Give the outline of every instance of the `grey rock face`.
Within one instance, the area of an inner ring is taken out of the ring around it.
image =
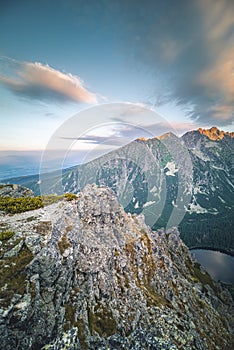
[[[5,197],[11,197],[15,198],[24,197],[30,196],[28,197],[33,197],[34,195],[33,191],[25,187],[15,184],[2,184],[4,185],[0,185],[0,196]]]
[[[4,258],[10,258],[18,255],[19,254],[21,249],[22,249],[24,242],[22,239],[19,243],[10,250],[8,251],[4,254]]]
[[[231,294],[213,281],[208,274],[202,271],[180,239],[177,229],[173,228],[166,233],[163,229],[153,233],[145,224],[142,217],[126,214],[110,189],[89,184],[78,196],[77,200],[56,207],[56,218],[52,230],[44,233],[40,240],[34,232],[25,232],[24,242],[17,257],[2,257],[0,266],[4,276],[13,262],[21,266],[21,275],[16,278],[21,285],[12,285],[6,277],[0,289],[0,329],[1,345],[3,349],[81,349],[200,349],[228,349],[232,341],[231,320],[228,316],[233,305]],[[12,248],[5,241],[0,248],[5,253]],[[2,297],[11,291],[10,298]],[[15,244],[19,244],[17,237]],[[35,244],[36,249],[31,248]]]

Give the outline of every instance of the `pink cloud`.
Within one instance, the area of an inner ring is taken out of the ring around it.
[[[13,77],[11,71],[11,77],[0,75],[0,82],[5,86],[15,93],[39,99],[52,96],[53,98],[69,100],[76,102],[93,104],[97,103],[97,95],[89,91],[84,85],[83,81],[76,75],[64,73],[49,66],[36,62],[35,63],[27,62],[22,63],[14,61],[13,71],[14,71]]]

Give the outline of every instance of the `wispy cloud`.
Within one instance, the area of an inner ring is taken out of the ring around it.
[[[83,81],[77,76],[70,73],[64,73],[49,66],[38,62],[19,62],[5,57],[0,60],[4,63],[3,67],[8,69],[1,69],[0,76],[0,83],[14,93],[28,98],[42,100],[48,100],[71,101],[81,103],[96,104],[98,99],[97,95],[89,91],[84,85]]]
[[[78,137],[72,136],[61,136],[62,139],[72,140],[84,143],[88,146],[96,145],[121,146],[125,145],[138,138],[151,138],[155,137],[160,136],[170,131],[177,135],[181,135],[189,130],[193,130],[197,126],[193,123],[184,123],[176,122],[172,124],[170,128],[168,123],[160,122],[152,124],[142,124],[140,127],[136,125],[128,124],[124,119],[118,118],[113,119],[114,123],[107,128],[100,128],[97,132],[87,133],[84,135]]]
[[[70,140],[75,145],[80,148],[93,149],[96,145],[110,146],[112,147],[123,146],[140,137],[151,138],[163,135],[168,132],[171,132],[178,136],[181,135],[187,131],[198,127],[194,122],[189,123],[177,122],[169,123],[168,121],[153,110],[148,108],[142,103],[137,103],[133,104],[128,102],[126,103],[117,103],[100,105],[82,111],[72,118],[68,124],[61,129],[58,134],[58,139],[62,141]],[[81,124],[81,120],[84,122]]]
[[[144,8],[134,5],[133,13],[128,12],[125,36],[129,50],[135,49],[135,60],[139,60],[146,66],[150,68],[155,77],[155,83],[153,97],[148,97],[152,101],[163,104],[173,100],[179,106],[188,108],[190,118],[201,125],[213,124],[222,126],[230,125],[234,118],[234,0],[205,0],[191,1],[181,0],[173,7],[170,0],[161,1],[149,0]],[[131,0],[126,0],[127,5],[132,4]]]

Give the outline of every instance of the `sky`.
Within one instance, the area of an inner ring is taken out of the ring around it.
[[[126,123],[121,116],[123,104],[127,104],[130,109],[139,106],[155,112],[155,119],[162,121],[178,134],[200,127],[205,128],[215,126],[227,131],[233,131],[234,109],[234,0],[145,0],[144,2],[136,0],[33,0],[23,1],[10,0],[0,3],[0,148],[5,160],[19,152],[33,152],[45,149],[53,136],[73,115],[78,115],[76,121],[82,130],[77,130],[77,135],[60,135],[60,139],[70,137],[74,139],[84,132],[92,135],[78,142],[82,149],[91,149],[101,137],[114,138],[123,137],[118,128],[113,127],[113,109],[116,110],[116,103],[120,103],[119,116],[115,114],[115,119],[121,120],[123,130]],[[95,130],[90,134],[83,112],[90,109]],[[100,109],[94,113],[102,104],[110,108],[105,120],[100,117]],[[137,126],[128,139],[138,137],[140,131]],[[141,119],[141,127],[155,124],[152,120],[144,125],[144,119]],[[106,123],[110,126],[101,129],[104,133],[100,133],[100,126]],[[135,116],[130,113],[133,117],[129,122],[134,124]]]

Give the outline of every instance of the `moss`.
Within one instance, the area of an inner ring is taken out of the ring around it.
[[[202,269],[201,271],[201,266],[200,264],[196,262],[193,264],[191,260],[188,257],[186,261],[186,266],[188,269],[192,277],[192,279],[196,284],[196,282],[200,282],[203,286],[208,285],[216,292],[217,292],[217,288],[216,288],[212,279],[208,273],[206,272],[203,273]]]
[[[14,236],[15,234],[15,232],[11,231],[3,231],[1,232],[0,233],[0,241],[4,241],[8,240]]]
[[[145,296],[147,301],[147,306],[150,307],[161,305],[172,307],[169,301],[168,301],[162,296],[156,292],[152,286],[152,281],[158,268],[161,266],[157,266],[155,261],[153,257],[154,256],[152,248],[152,244],[151,240],[145,231],[146,230],[142,230],[141,240],[144,244],[146,248],[142,256],[142,263],[141,268],[143,272],[143,280],[140,280],[138,273],[137,252],[135,251],[134,242],[128,243],[125,248],[127,256],[129,257],[129,261],[131,265],[131,269],[133,272],[133,277],[137,286],[141,289]]]
[[[24,246],[17,257],[6,258],[0,262],[0,267],[1,271],[0,288],[0,306],[8,306],[14,294],[19,294],[23,295],[26,291],[26,275],[25,268],[33,258],[33,254]]]
[[[65,250],[71,247],[71,245],[69,241],[67,240],[66,235],[63,235],[58,243],[58,245],[60,252],[61,256],[65,251]]]
[[[147,306],[150,307],[160,306],[161,305],[170,307],[170,303],[161,295],[156,292],[155,291],[149,284],[142,287],[142,291],[143,291],[146,297],[147,302]]]
[[[78,332],[78,336],[82,350],[84,350],[88,349],[88,345],[86,341],[85,330],[85,324],[82,318],[80,318],[77,322]]]
[[[13,239],[15,240],[10,239],[4,240],[2,241],[2,245],[0,247],[0,258],[3,258],[4,254],[8,251],[15,247],[15,246],[19,244],[22,239],[23,238],[19,238],[17,239]],[[0,259],[0,263],[1,263],[5,262],[3,260],[1,261]]]
[[[115,257],[120,256],[120,252],[116,249],[114,251],[114,255]]]
[[[77,195],[76,195],[72,193],[66,193],[64,196],[67,201],[71,201],[78,198]]]
[[[65,318],[64,331],[67,331],[73,327],[77,327],[78,329],[78,336],[81,346],[82,349],[84,350],[88,349],[85,333],[85,324],[82,318],[76,320],[76,311],[72,304],[68,303],[66,304],[65,305]]]
[[[66,232],[67,233],[71,231],[73,229],[74,225],[68,225],[65,230]]]
[[[33,216],[29,217],[25,220],[28,222],[29,222],[33,221],[37,218]]]
[[[34,228],[35,229],[37,233],[44,235],[51,231],[52,229],[52,225],[51,221],[43,221],[39,222],[36,226],[35,224]]]
[[[116,333],[117,331],[116,323],[114,319],[110,310],[102,305],[97,305],[94,310],[88,309],[88,316],[90,331],[92,335],[94,335],[96,331],[101,337],[105,336],[107,337],[112,335]]]
[[[77,326],[77,324],[75,318],[75,309],[70,303],[66,303],[68,304],[65,304],[65,317],[66,321],[64,325],[64,330],[67,331],[73,327],[73,326]]]

